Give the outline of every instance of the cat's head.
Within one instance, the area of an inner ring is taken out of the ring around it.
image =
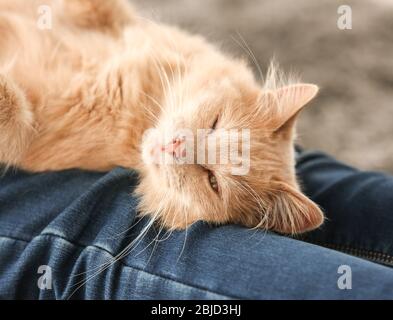
[[[145,164],[138,191],[141,196],[140,211],[149,214],[171,229],[183,228],[196,221],[201,220],[217,223],[238,223],[251,227],[260,227],[283,233],[301,233],[318,227],[323,221],[323,214],[316,204],[302,194],[296,180],[294,166],[294,127],[296,118],[300,111],[317,93],[318,89],[315,85],[300,83],[277,85],[276,73],[271,73],[265,87],[258,86],[251,74],[240,66],[226,66],[221,68],[212,67],[213,73],[196,72],[173,85],[163,104],[163,110],[155,127],[146,134],[142,146],[142,156]]]

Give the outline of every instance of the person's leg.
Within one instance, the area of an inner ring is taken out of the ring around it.
[[[160,242],[155,241],[158,228],[151,228],[143,237],[139,237],[144,226],[150,222],[146,219],[138,220],[135,213],[136,199],[130,194],[137,181],[137,175],[121,168],[104,175],[100,174],[76,171],[31,175],[23,173],[9,173],[0,180],[0,298],[52,298],[173,299],[209,299],[242,298],[269,299],[290,298],[297,299],[320,298],[393,298],[393,270],[389,268],[329,249],[259,230],[254,231],[238,226],[213,227],[198,222],[184,232],[175,232],[165,240],[165,235],[161,233]],[[113,258],[124,252],[124,258],[114,263]]]
[[[322,208],[326,215],[326,221],[319,229],[300,237],[305,240],[313,243],[342,251],[388,265],[393,267],[393,176],[381,173],[360,171],[343,164],[320,152],[306,151],[299,153],[297,161],[297,171],[305,192]]]

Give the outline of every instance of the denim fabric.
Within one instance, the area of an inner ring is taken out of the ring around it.
[[[393,177],[377,172],[363,172],[342,164],[327,156],[313,152],[303,152],[298,160],[298,175],[302,178],[304,191],[316,202],[320,205],[328,215],[323,227],[302,237],[304,240],[341,250],[388,265],[393,267]]]
[[[69,298],[98,299],[274,299],[314,299],[393,298],[393,269],[387,266],[393,253],[393,178],[376,173],[364,173],[343,165],[321,153],[301,153],[298,164],[298,172],[307,193],[325,209],[328,219],[323,227],[299,239],[295,239],[260,230],[256,231],[233,225],[214,227],[201,222],[195,223],[187,231],[165,234],[156,226],[151,228],[120,261],[113,261],[137,236],[150,220],[137,218],[135,210],[137,199],[131,194],[139,179],[133,171],[118,168],[106,174],[73,170],[55,173],[31,174],[23,172],[9,172],[0,179],[0,297],[7,299],[17,298],[30,299],[65,299]],[[340,290],[337,283],[340,276],[338,269],[343,264],[352,269],[352,290]],[[40,289],[37,283],[42,275],[38,272],[41,265],[51,267],[52,280],[50,289]],[[383,263],[383,265],[327,248],[322,246],[332,247]]]

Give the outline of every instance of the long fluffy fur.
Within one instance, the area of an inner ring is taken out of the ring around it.
[[[165,226],[173,229],[185,227],[197,220],[204,220],[216,223],[236,222],[253,227],[262,227],[286,233],[302,232],[317,227],[324,220],[320,209],[300,192],[295,176],[293,160],[294,119],[298,112],[316,93],[316,86],[299,84],[282,88],[282,76],[271,68],[264,86],[258,84],[246,62],[226,56],[199,36],[192,36],[173,27],[159,25],[137,16],[126,0],[92,0],[0,1],[0,162],[33,171],[60,170],[70,168],[105,170],[120,166],[137,169],[141,174],[141,182],[137,192],[141,195],[140,210],[160,221]],[[164,167],[159,172],[144,163],[141,155],[147,146],[141,144],[143,133],[151,127],[170,131],[184,124],[194,130],[211,126],[212,117],[220,113],[220,125],[227,128],[250,128],[252,133],[250,174],[241,177],[231,175],[225,166],[210,167],[219,179],[221,194],[216,196],[208,185],[205,172],[197,165],[178,167]],[[37,5],[48,4],[53,9],[53,30],[40,30],[37,26]]]

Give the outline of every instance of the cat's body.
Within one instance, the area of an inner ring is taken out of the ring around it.
[[[223,55],[200,37],[188,35],[175,28],[156,24],[135,15],[126,1],[89,0],[15,1],[0,0],[0,162],[32,171],[60,170],[74,168],[93,170],[108,170],[118,165],[139,170],[142,176],[140,187],[142,214],[150,214],[169,227],[182,228],[197,220],[204,220],[218,223],[233,222],[269,228],[282,232],[299,232],[316,227],[322,222],[322,214],[314,204],[298,191],[293,165],[293,120],[298,112],[316,93],[315,86],[301,85],[263,92],[245,63]],[[220,117],[219,125],[226,129],[240,128],[240,123],[251,130],[252,140],[250,174],[245,177],[231,177],[225,167],[207,166],[159,167],[146,165],[143,160],[144,150],[153,147],[141,145],[144,132],[152,126],[162,130],[184,127],[191,128],[210,128],[219,113]],[[38,27],[38,7],[48,4],[53,14],[52,28],[44,31]],[[202,169],[214,172],[221,184],[219,195],[210,190]],[[203,184],[203,188],[193,189],[192,185]],[[258,119],[250,120],[248,114],[254,114]]]
[[[154,30],[157,26],[141,19],[134,23],[134,18],[130,13],[127,35],[133,41],[125,41],[123,32],[109,29],[103,30],[80,27],[66,16],[67,10],[63,9],[58,1],[45,1],[51,5],[53,16],[53,28],[48,30],[38,29],[38,7],[44,2],[22,1],[0,1],[0,46],[3,50],[0,54],[0,74],[8,81],[16,83],[25,95],[29,106],[16,106],[10,113],[18,113],[20,108],[28,108],[33,114],[27,121],[34,130],[26,126],[27,133],[23,144],[27,147],[20,159],[14,153],[4,152],[2,161],[31,171],[58,170],[77,167],[94,170],[107,170],[117,165],[132,167],[138,165],[138,152],[141,135],[151,124],[144,108],[148,108],[158,114],[157,107],[144,93],[158,100],[161,100],[162,91],[155,64],[166,65],[166,60],[171,59],[173,68],[174,63],[169,47],[165,49],[165,43],[161,34]],[[152,48],[155,44],[161,48],[153,54]],[[90,17],[91,12],[86,12],[86,18]],[[5,11],[3,7],[9,7],[11,11]],[[175,41],[170,38],[167,42]]]

